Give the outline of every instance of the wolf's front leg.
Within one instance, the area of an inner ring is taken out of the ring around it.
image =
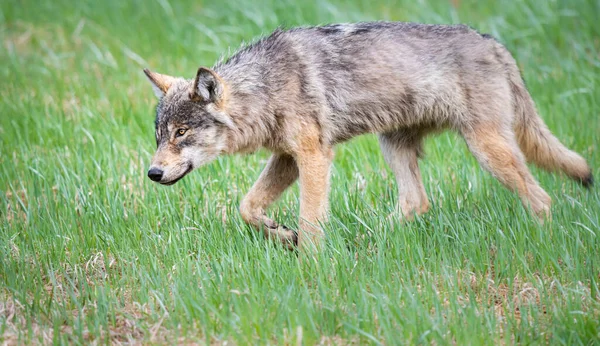
[[[296,154],[296,159],[299,170],[300,194],[300,217],[299,224],[298,245],[300,249],[314,248],[318,248],[324,236],[323,231],[320,226],[321,223],[326,221],[328,210],[328,200],[330,173],[330,168],[333,157],[333,151],[330,147],[324,148],[317,137],[306,141]]]
[[[278,240],[290,249],[294,248],[298,241],[296,232],[293,231],[267,217],[265,213],[266,208],[279,198],[286,188],[290,186],[298,177],[298,169],[295,161],[292,156],[284,154],[274,154],[271,157],[259,178],[248,193],[244,198],[240,206],[240,211],[243,219],[248,223],[258,228],[263,230],[265,237],[271,239]]]

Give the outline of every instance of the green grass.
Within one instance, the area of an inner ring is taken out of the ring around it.
[[[513,343],[594,344],[600,341],[600,189],[587,191],[564,177],[533,168],[534,174],[553,199],[553,221],[540,226],[511,194],[477,165],[461,139],[451,133],[428,139],[421,167],[433,210],[409,224],[388,223],[384,217],[393,209],[397,195],[393,178],[384,163],[374,136],[364,136],[336,148],[331,196],[331,220],[327,227],[327,243],[315,264],[266,241],[244,225],[236,208],[262,168],[269,153],[222,158],[169,188],[154,184],[144,176],[154,149],[153,110],[156,100],[141,68],[192,78],[199,65],[211,65],[221,54],[279,26],[380,19],[440,23],[465,23],[499,38],[514,53],[545,122],[567,146],[583,154],[600,177],[600,51],[599,2],[591,0],[464,1],[348,1],[312,2],[284,0],[232,1],[3,1],[0,11],[0,343],[179,342],[258,344],[370,343],[479,344]],[[297,225],[298,191],[294,186],[270,212],[290,226]]]

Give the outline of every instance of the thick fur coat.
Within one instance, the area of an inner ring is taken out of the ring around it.
[[[430,208],[418,165],[422,140],[428,134],[448,129],[459,132],[480,164],[507,187],[517,192],[523,203],[541,217],[549,216],[551,199],[527,169],[526,160],[550,171],[561,171],[586,186],[592,185],[592,174],[585,160],[562,145],[551,133],[538,115],[513,58],[506,48],[494,39],[462,25],[453,26],[387,22],[341,24],[280,30],[242,49],[225,61],[217,63],[212,69],[200,68],[195,79],[177,78],[144,70],[160,100],[157,107],[156,136],[158,147],[149,172],[150,178],[163,184],[172,184],[194,169],[223,154],[250,152],[262,147],[274,152],[262,174],[239,206],[244,220],[291,247],[298,243],[301,247],[318,244],[323,235],[320,225],[327,217],[330,167],[333,159],[333,145],[362,134],[377,132],[383,154],[395,175],[399,192],[398,212],[406,219],[425,212]],[[298,178],[300,183],[300,213],[299,232],[290,230],[267,217],[264,211]]]

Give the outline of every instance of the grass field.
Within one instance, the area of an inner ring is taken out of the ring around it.
[[[600,336],[600,188],[586,190],[566,178],[533,168],[533,173],[553,199],[553,221],[540,226],[521,205],[518,199],[478,166],[461,139],[450,133],[428,139],[421,167],[433,210],[409,224],[389,223],[385,218],[393,209],[398,192],[373,136],[365,136],[337,147],[331,194],[331,221],[326,227],[327,241],[315,264],[264,240],[243,223],[236,208],[262,168],[269,153],[222,158],[171,187],[158,186],[145,177],[155,145],[153,124],[155,97],[141,70],[145,67],[191,78],[199,65],[211,65],[222,54],[281,25],[288,26],[366,20],[395,20],[434,23],[465,23],[499,38],[514,54],[545,122],[563,143],[582,154],[600,177],[600,2],[592,0],[463,1],[302,1],[282,0],[230,1],[32,1],[2,0],[0,10],[0,343],[123,343],[348,344],[498,344],[599,344]],[[294,186],[274,208],[271,215],[291,226],[297,225],[298,189]]]

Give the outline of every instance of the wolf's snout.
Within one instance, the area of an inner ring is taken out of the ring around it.
[[[148,171],[148,176],[152,181],[159,182],[162,178],[164,172],[161,169],[154,167]]]

